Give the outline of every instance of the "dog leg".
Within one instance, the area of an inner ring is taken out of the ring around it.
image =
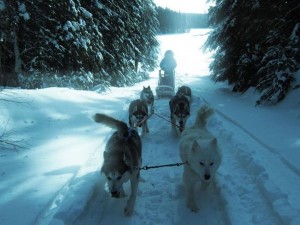
[[[132,121],[132,119],[130,115],[129,116],[129,126],[132,127],[133,126]]]
[[[145,122],[145,128],[146,126],[145,130],[146,128],[146,133],[149,133],[149,127],[148,129],[147,119]]]
[[[195,185],[197,181],[195,176],[191,170],[190,172],[190,169],[185,166],[184,165],[183,180],[185,188],[186,196],[186,202],[187,206],[192,212],[196,212],[199,210],[196,204],[195,199],[194,193]]]
[[[171,127],[172,133],[176,138],[178,136],[178,132],[176,126],[176,120],[173,115],[172,117],[171,115]]]
[[[138,180],[139,174],[137,173],[138,174],[134,174],[132,178],[130,179],[131,185],[131,193],[126,206],[124,209],[124,212],[126,216],[131,216],[133,213],[135,203],[136,199],[137,192],[138,186]]]
[[[141,130],[142,128],[141,137],[144,137],[146,132],[145,122],[144,124],[143,122],[142,126]]]
[[[122,186],[120,190],[120,198],[122,198],[126,197],[126,196],[123,186]]]
[[[151,107],[150,111],[151,115],[154,114],[154,106],[152,102],[150,109]]]

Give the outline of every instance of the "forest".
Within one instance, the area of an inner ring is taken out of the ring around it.
[[[203,14],[187,13],[176,12],[168,8],[157,7],[157,16],[159,23],[159,33],[161,34],[180,33],[189,32],[190,29],[197,28],[207,28],[208,26],[208,16],[207,14]]]
[[[103,88],[110,86],[127,86],[148,78],[148,73],[156,68],[159,44],[156,38],[157,34],[185,32],[194,27],[208,27],[212,29],[205,45],[205,50],[214,52],[214,59],[210,66],[211,76],[216,82],[228,82],[234,92],[243,93],[252,87],[261,94],[256,105],[267,104],[274,104],[281,101],[290,92],[300,87],[296,75],[300,67],[300,4],[298,0],[290,0],[286,1],[276,0],[249,1],[245,0],[215,0],[215,6],[210,8],[208,15],[188,15],[157,7],[152,0],[138,0],[134,1],[116,0],[93,0],[89,1],[77,0],[64,1],[0,0],[0,86],[4,86],[27,88],[41,88],[51,86],[63,87],[67,86],[79,89],[89,89],[99,84]]]
[[[215,81],[226,82],[232,86],[232,90],[236,92],[243,93],[252,87],[261,94],[256,104],[274,104],[281,101],[291,90],[298,88],[300,79],[296,80],[296,75],[300,67],[300,2],[297,0],[290,0],[286,1],[276,0],[249,1],[247,0],[216,0],[216,7],[211,7],[209,11],[209,24],[213,29],[206,43],[206,49],[214,52],[214,60],[210,66],[212,76]]]
[[[88,89],[95,85],[112,86],[130,85],[145,78],[147,71],[154,69],[157,64],[156,60],[158,43],[155,37],[158,27],[157,15],[155,6],[151,0],[135,1],[118,0],[90,1],[76,0],[64,1],[0,0],[0,32],[1,36],[0,47],[0,86],[19,86],[23,88],[39,88],[47,86],[69,86],[81,89]]]

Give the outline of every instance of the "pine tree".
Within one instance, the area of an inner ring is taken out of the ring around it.
[[[271,28],[261,44],[264,54],[261,60],[260,67],[258,71],[259,79],[259,83],[256,88],[261,93],[261,97],[257,102],[258,105],[265,102],[270,102],[275,103],[282,100],[292,88],[292,84],[295,80],[295,75],[300,66],[299,52],[300,50],[300,25],[299,21],[300,9],[300,4],[296,1],[272,1],[273,5],[272,10],[275,18],[269,21],[269,25]],[[266,10],[267,5],[265,5]]]
[[[215,27],[206,43],[206,49],[215,50],[215,59],[210,66],[213,79],[217,81],[226,81],[233,86],[233,91],[243,92],[247,91],[250,87],[255,87],[261,95],[257,103],[270,102],[276,103],[284,98],[290,89],[296,72],[299,68],[300,61],[297,57],[299,50],[299,23],[297,17],[300,13],[299,4],[297,1],[276,1],[266,0],[262,1],[232,0],[227,0],[223,1],[216,1],[216,6],[212,8],[209,13],[210,19],[210,24]]]
[[[32,86],[25,87],[36,88],[41,86],[46,73],[55,78],[56,74],[61,75],[61,85],[68,83],[68,79],[80,80],[82,76],[98,84],[108,83],[119,86],[136,82],[140,79],[136,69],[140,63],[145,71],[153,69],[156,65],[158,43],[155,37],[158,25],[153,2],[141,0],[132,2],[117,0],[101,1],[97,0],[87,1],[78,0],[62,1],[51,0],[47,1],[16,0],[2,0],[5,6],[1,7],[0,22],[0,31],[5,35],[5,41],[1,45],[1,69],[14,74],[22,74],[22,76],[10,77],[10,81],[16,81],[21,78]],[[2,56],[5,55],[5,60]]]

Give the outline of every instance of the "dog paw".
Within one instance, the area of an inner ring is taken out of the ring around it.
[[[127,216],[132,216],[133,212],[133,208],[128,206],[127,205],[124,209],[124,214]]]
[[[199,211],[199,208],[195,205],[197,204],[192,203],[188,203],[187,206],[191,211],[195,213]]]

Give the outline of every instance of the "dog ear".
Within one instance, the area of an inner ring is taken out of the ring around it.
[[[133,109],[132,113],[133,111],[133,113],[137,111],[137,107],[136,105]]]
[[[128,152],[125,151],[123,154],[123,160],[125,164],[126,165],[130,167],[131,169],[131,165],[132,166],[130,162],[131,162],[130,158],[130,154],[129,156]]]
[[[147,116],[148,112],[148,108],[143,106],[142,109],[143,113],[144,111]]]
[[[175,112],[179,110],[179,106],[180,105],[176,104],[174,109],[174,113]]]
[[[188,105],[184,105],[186,106],[184,107],[187,112],[187,115],[190,115],[190,110]]]
[[[148,88],[150,88],[150,85],[148,85]]]
[[[217,144],[217,139],[215,138],[213,138],[211,142],[212,144],[212,145],[216,146]]]

